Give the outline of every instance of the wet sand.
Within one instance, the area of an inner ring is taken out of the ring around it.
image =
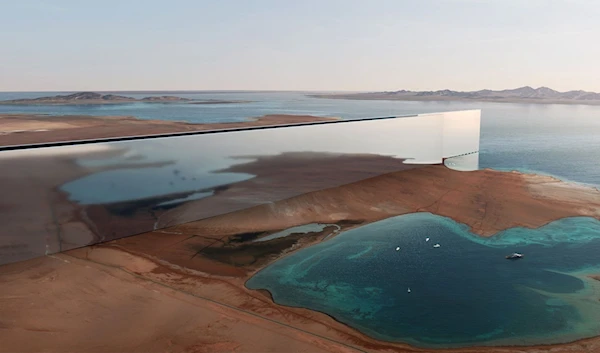
[[[600,217],[600,191],[577,186],[546,177],[494,171],[456,172],[441,166],[427,166],[387,174],[342,186],[318,191],[228,214],[53,255],[0,267],[0,279],[4,304],[0,306],[0,351],[74,351],[97,352],[115,351],[164,352],[427,352],[433,351],[374,340],[324,314],[305,309],[291,308],[275,304],[267,292],[248,290],[243,283],[258,270],[287,254],[320,241],[332,233],[336,227],[331,226],[318,233],[296,234],[264,242],[251,241],[285,228],[308,223],[336,223],[344,230],[391,216],[418,211],[430,212],[450,217],[467,224],[479,235],[488,236],[507,228],[517,226],[538,227],[555,219],[578,215]],[[600,337],[561,345],[526,347],[489,347],[440,350],[446,352],[600,352]],[[259,172],[261,159],[245,166]],[[219,194],[236,193],[234,184]]]
[[[134,136],[191,131],[222,129],[255,126],[262,126],[324,121],[335,119],[301,115],[268,115],[247,121],[227,123],[195,124],[183,122],[155,120],[143,120],[128,116],[81,116],[77,115],[57,116],[26,114],[0,114],[0,146],[64,141],[103,138],[127,136]]]

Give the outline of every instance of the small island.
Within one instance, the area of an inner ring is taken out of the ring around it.
[[[135,98],[126,96],[111,94],[105,94],[94,92],[78,92],[73,94],[49,96],[27,99],[20,99],[0,101],[0,105],[83,105],[88,104],[92,105],[105,104],[118,104],[139,102],[146,103],[176,103],[199,104],[219,104],[246,103],[249,101],[229,100],[219,100],[213,99],[203,100],[199,100],[167,95],[157,96],[150,96],[142,98]]]
[[[514,89],[496,90],[485,89],[476,91],[456,91],[447,89],[434,91],[419,91],[403,90],[393,91],[371,92],[342,93],[336,94],[319,94],[309,95],[310,97],[319,98],[360,100],[390,100],[413,101],[466,101],[487,102],[510,103],[563,104],[600,105],[600,93],[591,92],[580,90],[574,90],[566,92],[560,92],[547,87],[534,88],[526,86]]]

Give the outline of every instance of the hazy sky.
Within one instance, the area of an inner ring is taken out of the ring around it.
[[[0,91],[56,90],[165,90],[169,89],[346,90],[450,89],[467,90],[486,88],[501,89],[526,85],[551,87],[560,90],[580,89],[600,91],[600,1],[594,0],[368,0],[210,0],[145,0],[141,1],[127,0],[0,0]]]

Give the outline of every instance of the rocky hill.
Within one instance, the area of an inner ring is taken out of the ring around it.
[[[487,89],[475,91],[454,91],[449,89],[433,91],[411,91],[407,90],[376,92],[341,94],[313,95],[314,97],[325,98],[354,99],[395,100],[413,100],[417,101],[452,100],[463,100],[486,101],[509,102],[550,103],[591,104],[600,104],[600,93],[577,90],[561,92],[545,87],[534,88],[526,86],[514,89],[498,90],[491,90]]]
[[[168,102],[188,102],[193,100],[174,96],[152,96],[139,99],[130,97],[112,94],[104,94],[93,92],[79,92],[74,94],[50,96],[28,99],[23,99],[0,101],[0,104],[16,104],[20,105],[41,104],[108,104],[115,103],[138,102],[159,102],[163,103]]]

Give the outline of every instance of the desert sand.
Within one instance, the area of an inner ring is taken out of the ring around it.
[[[255,272],[289,253],[339,234],[332,225],[317,233],[298,234],[263,242],[253,240],[296,225],[318,222],[335,224],[344,230],[397,215],[415,212],[428,212],[452,218],[469,226],[474,233],[485,237],[514,226],[535,228],[557,219],[573,216],[588,216],[600,219],[600,191],[594,188],[570,184],[550,177],[488,170],[461,173],[441,166],[408,167],[379,176],[286,198],[285,184],[291,181],[301,189],[323,177],[292,179],[298,172],[291,156],[274,156],[235,166],[237,172],[252,172],[256,178],[230,185],[216,193],[213,201],[227,203],[251,189],[260,197],[261,193],[279,192],[282,200],[207,219],[177,224],[204,209],[203,200],[186,203],[184,211],[176,214],[166,211],[157,216],[166,228],[47,256],[0,266],[0,343],[0,352],[343,352],[428,352],[433,351],[374,340],[322,313],[274,304],[268,292],[248,290],[244,284]],[[495,347],[440,350],[444,352],[555,352],[600,352],[600,337],[560,345],[528,347]],[[52,200],[63,206],[51,213],[41,201],[38,212],[49,228],[58,220],[79,232],[86,230],[91,238],[97,235],[90,223],[69,207],[69,203]],[[63,171],[47,181],[53,186],[75,176],[65,163]],[[379,168],[388,168],[388,160],[367,158],[363,161]],[[337,167],[351,170],[352,160],[337,159]],[[314,163],[332,163],[326,155],[321,159],[310,156]],[[11,232],[17,238],[22,230],[14,228]],[[22,216],[29,214],[24,203]],[[306,156],[295,156],[299,162]],[[355,177],[363,178],[357,169]],[[260,180],[270,180],[266,186]]]
[[[3,304],[0,308],[0,351],[165,352],[416,352],[428,351],[404,345],[376,341],[318,312],[275,305],[267,292],[248,290],[243,284],[256,271],[288,253],[322,240],[334,231],[334,227],[306,235],[299,234],[265,242],[253,243],[249,240],[295,225],[316,222],[337,223],[344,229],[399,214],[422,211],[448,216],[467,224],[478,234],[486,236],[515,225],[538,227],[554,219],[576,215],[600,216],[600,192],[594,188],[578,187],[547,177],[493,171],[455,172],[440,165],[401,171],[280,201],[270,206],[262,206],[79,249],[0,267]],[[600,339],[594,338],[562,345],[529,347],[495,347],[442,350],[451,352],[600,352]],[[221,193],[235,192],[235,185]],[[424,192],[425,198],[415,196]]]
[[[177,269],[110,247],[102,246],[3,266],[0,278],[3,287],[0,323],[0,352],[204,352],[208,353],[249,352],[426,352],[408,346],[374,341],[320,313],[274,305],[266,295],[244,289],[240,281]],[[594,352],[600,349],[599,340],[583,340],[572,344],[552,347],[504,348],[478,348],[442,350],[446,352]]]

